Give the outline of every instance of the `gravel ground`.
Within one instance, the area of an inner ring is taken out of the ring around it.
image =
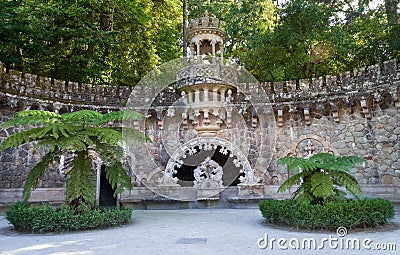
[[[50,254],[57,255],[100,254],[169,254],[173,255],[208,254],[329,254],[400,254],[400,206],[396,206],[396,217],[390,224],[382,228],[365,231],[350,231],[345,237],[339,237],[336,232],[313,232],[289,230],[264,224],[263,219],[258,209],[197,209],[175,210],[133,210],[132,224],[121,227],[110,229],[58,234],[23,234],[15,232],[6,220],[4,215],[0,216],[0,254],[12,255],[17,254]],[[397,249],[392,251],[382,250],[384,246],[388,249],[391,243]],[[312,243],[314,239],[316,243],[315,250]],[[360,249],[356,248],[359,241]],[[307,246],[311,243],[311,249]],[[298,245],[298,250],[294,247]]]

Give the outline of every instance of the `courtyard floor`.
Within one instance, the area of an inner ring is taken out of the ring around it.
[[[335,232],[302,232],[265,225],[258,209],[195,209],[173,210],[133,210],[132,224],[117,228],[101,230],[59,234],[21,234],[13,231],[5,218],[4,214],[0,215],[0,254],[15,255],[30,254],[76,255],[81,254],[140,254],[147,255],[168,254],[175,255],[216,254],[220,255],[227,254],[231,255],[242,254],[378,254],[400,254],[400,206],[396,206],[396,218],[389,225],[382,229],[366,231],[349,231],[347,236],[339,237]],[[397,248],[394,252],[381,249],[386,248]],[[275,239],[280,241],[281,249]],[[313,247],[314,239],[317,246]],[[357,249],[357,243],[361,245]]]

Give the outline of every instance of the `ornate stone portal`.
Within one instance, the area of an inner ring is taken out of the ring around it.
[[[219,20],[205,13],[204,17],[189,23],[187,40],[190,47],[189,56],[184,58],[172,61],[157,68],[150,73],[138,84],[128,100],[128,107],[144,114],[147,118],[142,121],[124,123],[125,127],[136,127],[146,133],[154,141],[141,148],[126,139],[126,150],[131,160],[131,166],[139,180],[156,193],[162,196],[179,200],[215,200],[226,187],[237,186],[239,197],[263,197],[264,193],[263,186],[260,182],[272,158],[275,141],[275,120],[273,110],[263,89],[259,89],[259,83],[252,75],[241,67],[223,58],[223,51],[225,37],[223,32],[219,27]],[[142,100],[150,95],[154,95],[154,101]]]

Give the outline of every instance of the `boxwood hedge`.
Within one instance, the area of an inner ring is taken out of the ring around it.
[[[394,207],[392,202],[388,200],[379,198],[375,199],[366,198],[361,200],[353,200],[349,199],[343,200],[326,202],[324,205],[318,204],[297,203],[293,199],[279,200],[267,200],[260,202],[259,207],[262,215],[268,223],[306,229],[320,229],[333,230],[339,227],[345,227],[348,229],[374,227],[385,224],[394,217]]]
[[[92,209],[88,209],[77,215],[70,207],[63,205],[58,209],[46,204],[40,205],[29,205],[22,202],[18,202],[11,207],[6,213],[6,218],[14,227],[17,231],[34,232],[40,233],[49,232],[61,232],[83,230],[112,227],[121,225],[129,222],[131,219],[132,210],[129,208],[122,208],[102,209],[98,208]]]

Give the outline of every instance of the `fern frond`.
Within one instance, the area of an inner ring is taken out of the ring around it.
[[[66,150],[72,152],[78,152],[87,151],[88,147],[88,145],[92,145],[94,142],[88,137],[84,135],[79,134],[71,137],[66,138],[66,137],[58,139],[58,146],[59,146],[61,150]]]
[[[300,158],[295,157],[291,156],[287,156],[283,157],[279,159],[278,158],[277,164],[280,165],[290,165],[295,161],[299,160]]]
[[[145,117],[141,114],[135,111],[131,110],[124,110],[123,113],[124,113],[123,120],[143,120],[144,118]]]
[[[112,145],[117,145],[122,146],[122,132],[119,132],[111,128],[98,128],[97,131],[98,135],[97,137],[101,143],[106,143]]]
[[[61,120],[60,116],[54,112],[38,110],[24,110],[26,111],[21,111],[16,113],[16,117],[4,123],[2,126],[7,127],[23,125],[33,125],[40,124],[53,123]]]
[[[71,135],[75,135],[77,131],[77,130],[76,126],[64,124],[62,124],[58,126],[59,132],[65,137],[69,137]]]
[[[92,169],[91,160],[86,153],[78,153],[78,155],[72,160],[71,165],[71,169],[66,176],[70,177],[67,179],[65,195],[67,202],[71,202],[74,200],[82,197],[85,201],[89,201],[90,203],[94,204],[95,200],[95,179],[94,170]]]
[[[38,132],[39,132],[44,128],[32,128],[32,129],[20,131],[20,132],[12,134],[3,141],[0,146],[0,150],[6,150],[4,149],[14,148],[26,143],[32,142],[36,140]]]
[[[335,160],[335,156],[333,154],[329,153],[318,153],[316,154],[315,154],[309,158],[310,161],[317,162],[326,162],[330,161]]]
[[[360,165],[366,162],[365,161],[363,158],[362,158],[355,156],[344,156],[336,158],[341,161],[343,161],[351,163],[353,165],[360,164]]]
[[[106,176],[107,179],[111,185],[114,191],[114,196],[115,196],[121,193],[126,189],[131,190],[132,188],[131,180],[129,176],[127,175],[126,171],[122,165],[121,162],[117,161],[113,161],[111,165],[107,165],[105,166]]]
[[[307,204],[311,203],[314,199],[313,195],[309,192],[310,188],[307,186],[310,186],[309,182],[308,184],[307,182],[305,186],[299,186],[299,188],[292,194],[292,198],[298,203],[300,204],[303,203],[307,203]]]
[[[99,128],[87,126],[83,128],[82,127],[79,131],[79,134],[82,135],[89,137],[97,137],[98,135],[98,130]]]
[[[344,172],[339,172],[341,173],[336,173],[333,175],[336,181],[342,186],[352,195],[355,197],[359,197],[362,193],[362,192],[358,183],[356,179],[351,174]]]
[[[138,130],[131,128],[123,128],[122,131],[123,136],[123,140],[130,146],[135,146],[142,147],[146,143],[152,142],[150,138],[144,133]]]
[[[51,152],[57,150],[55,149],[59,149],[59,141],[51,137],[45,139],[44,138],[40,140],[35,145],[36,148],[43,147],[48,147]]]
[[[290,177],[281,184],[277,191],[279,193],[287,191],[291,187],[299,182],[301,182],[306,175],[306,173],[304,172],[300,172]]]
[[[29,173],[25,182],[23,189],[23,196],[22,194],[23,201],[27,202],[29,200],[30,196],[30,192],[36,188],[38,183],[39,178],[41,177],[46,170],[48,166],[53,160],[55,156],[55,152],[49,152],[43,157],[42,157],[41,161],[36,164]]]
[[[277,164],[282,165],[284,164],[288,166],[287,167],[288,171],[293,172],[297,172],[301,171],[306,172],[311,170],[315,170],[317,168],[313,161],[312,162],[306,159],[295,157],[290,156],[286,156],[278,160]]]
[[[314,197],[326,199],[332,195],[333,195],[333,183],[331,179],[330,175],[322,173],[323,172],[316,172],[318,173],[313,174],[310,179],[311,183],[311,189],[310,189]]]
[[[144,118],[143,115],[135,111],[131,110],[123,110],[119,111],[116,111],[103,114],[100,118],[94,119],[90,123],[96,126],[99,126],[109,122],[119,121],[126,120],[141,120]]]
[[[71,135],[75,134],[75,127],[73,126],[62,123],[58,124],[52,124],[52,133],[53,137],[57,139],[61,136],[68,137]]]
[[[101,118],[102,114],[96,111],[90,110],[80,110],[80,111],[64,113],[61,116],[66,123],[77,125],[86,125],[86,123],[90,123],[91,122],[95,119],[97,119]]]
[[[101,156],[102,160],[105,162],[111,162],[115,160],[117,161],[121,161],[125,155],[124,152],[123,148],[119,146],[114,146],[102,143],[97,143],[95,146],[94,150],[98,152]]]
[[[335,157],[335,156],[329,153],[318,153],[311,157],[310,158],[309,160],[314,162],[318,168],[330,171],[348,171],[353,168],[355,164],[361,164],[365,162],[362,158],[354,156]]]
[[[77,127],[68,124],[62,123],[53,123],[47,125],[37,134],[37,138],[42,138],[46,136],[52,136],[56,139],[57,139],[61,136],[68,137],[75,134],[76,132]]]
[[[45,116],[51,118],[58,118],[59,116],[59,115],[55,113],[50,111],[40,110],[25,110],[16,113],[16,117],[24,117],[31,116],[36,117]]]
[[[44,127],[32,128],[28,130],[24,130],[17,133],[11,135],[4,140],[0,146],[0,150],[4,150],[10,148],[14,148],[19,146],[25,143],[36,141],[45,141],[39,144],[46,144],[46,140],[52,137],[57,139],[61,136],[68,137],[75,134],[75,130],[73,126],[66,125],[60,122],[61,123],[54,123]]]

